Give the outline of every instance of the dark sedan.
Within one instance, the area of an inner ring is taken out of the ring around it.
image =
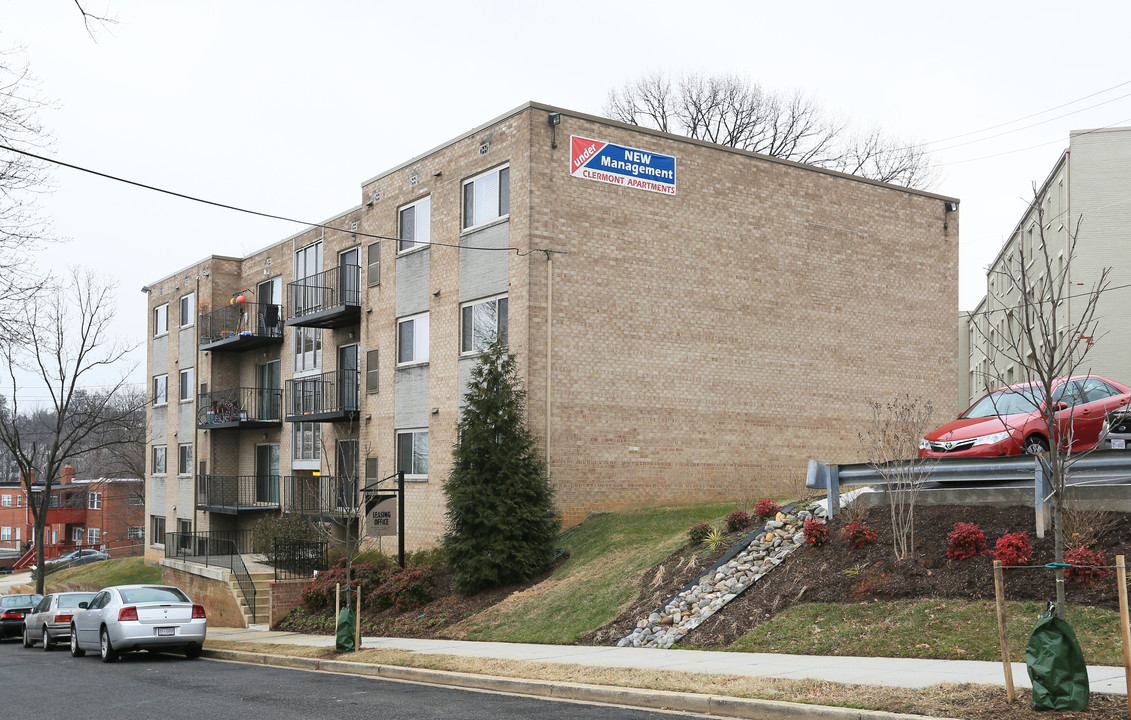
[[[36,594],[12,594],[0,596],[0,641],[8,637],[15,637],[22,638],[24,631],[24,619],[40,601],[43,596]]]

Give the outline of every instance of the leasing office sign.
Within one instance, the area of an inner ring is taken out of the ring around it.
[[[571,136],[571,175],[601,182],[672,195],[676,195],[676,157],[669,156],[577,136]]]

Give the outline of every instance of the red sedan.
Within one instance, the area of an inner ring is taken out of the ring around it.
[[[955,420],[929,433],[920,441],[919,456],[924,457],[979,457],[1013,455],[1042,452],[1050,447],[1047,427],[1041,412],[1045,405],[1043,388],[1031,383],[1023,383],[994,391],[980,399]],[[1104,421],[1108,412],[1131,403],[1131,386],[1095,376],[1057,378],[1053,387],[1052,400],[1056,405],[1056,432],[1060,445],[1077,453],[1093,449],[1100,440]]]

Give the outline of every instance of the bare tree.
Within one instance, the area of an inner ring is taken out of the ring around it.
[[[897,561],[912,558],[915,551],[914,514],[918,493],[933,471],[937,459],[919,456],[919,441],[933,425],[934,411],[932,402],[906,394],[887,403],[871,402],[871,421],[859,437],[867,461],[885,480],[893,534],[893,548]]]
[[[920,146],[898,142],[875,127],[866,132],[848,133],[848,123],[829,115],[802,92],[773,93],[747,78],[733,74],[723,75],[683,74],[673,81],[665,72],[654,71],[609,92],[603,112],[612,119],[773,156],[882,181],[923,188],[934,180],[925,150]]]
[[[1087,382],[1065,382],[1066,378],[1081,375],[1087,355],[1099,338],[1097,308],[1100,297],[1110,286],[1110,268],[1101,268],[1090,277],[1070,278],[1081,220],[1072,229],[1065,220],[1063,246],[1046,236],[1046,212],[1034,187],[1034,200],[1030,205],[1030,216],[1036,216],[1032,237],[1019,239],[996,271],[998,282],[991,283],[985,314],[971,322],[986,349],[983,373],[987,390],[1007,388],[990,393],[987,399],[1015,442],[1037,456],[1049,480],[1055,560],[1063,563],[1070,469],[1085,454],[1086,438],[1076,437],[1071,419],[1077,405],[1087,401]],[[1039,413],[1043,432],[1020,437],[1007,418],[1020,410]],[[1056,586],[1058,614],[1064,617],[1064,571],[1058,568]]]
[[[120,369],[130,348],[109,336],[114,311],[111,284],[99,281],[91,273],[74,269],[67,284],[46,296],[46,302],[26,304],[22,321],[28,329],[25,343],[7,343],[1,351],[11,385],[0,421],[0,445],[10,453],[18,465],[34,521],[37,567],[43,567],[45,530],[53,487],[65,462],[124,442],[117,429],[134,410],[120,402],[130,368],[121,372],[120,379],[95,391],[84,388],[97,374]],[[44,406],[26,406],[19,393],[33,388],[49,397]],[[37,592],[43,593],[43,574],[37,574]]]
[[[116,24],[117,20],[104,15],[99,15],[87,10],[83,3],[79,0],[74,0],[74,3],[82,17],[85,29],[92,40],[96,40],[94,32],[96,28]]]

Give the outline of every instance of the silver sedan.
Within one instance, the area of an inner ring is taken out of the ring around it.
[[[80,602],[89,602],[97,594],[92,592],[63,592],[49,594],[42,599],[25,618],[25,624],[23,636],[23,647],[32,648],[36,642],[41,642],[44,650],[49,650],[57,642],[64,641],[69,637],[72,618]]]
[[[99,652],[104,663],[115,662],[121,653],[145,649],[182,651],[190,659],[199,657],[206,634],[206,614],[203,606],[194,603],[177,587],[154,585],[124,585],[105,588],[88,603],[81,603],[72,620],[70,646],[72,657],[81,657],[89,650]]]

